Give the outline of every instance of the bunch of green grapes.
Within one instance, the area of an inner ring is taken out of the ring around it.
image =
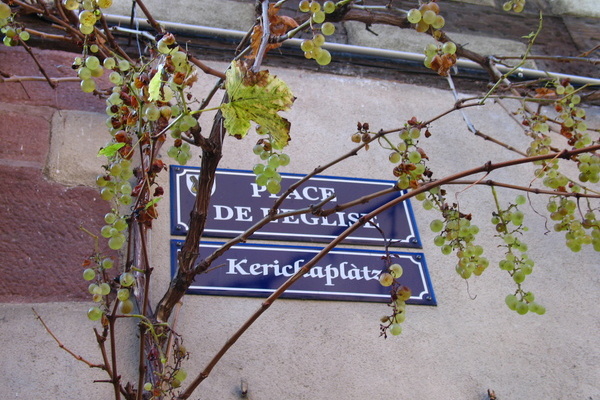
[[[425,56],[424,65],[429,68],[435,71],[442,76],[447,76],[450,69],[456,63],[457,59],[456,53],[457,47],[455,43],[450,41],[441,45],[429,44],[425,47]]]
[[[386,267],[379,277],[380,284],[385,287],[390,287],[391,299],[390,307],[393,309],[392,314],[388,316],[384,316],[380,319],[381,323],[380,327],[382,336],[386,336],[388,330],[391,335],[396,336],[402,334],[402,328],[401,323],[405,321],[406,315],[406,302],[411,296],[411,290],[406,286],[400,284],[399,279],[403,274],[403,270],[402,266],[396,263],[392,263]]]
[[[600,156],[597,154],[583,153],[578,156],[577,163],[580,174],[579,175],[579,180],[582,182],[598,183],[600,178]]]
[[[80,1],[76,0],[63,0],[63,4],[66,9],[73,11],[81,10],[78,16],[79,22],[79,29],[85,36],[93,33],[95,24],[99,21],[103,10],[112,6],[112,0],[84,0]]]
[[[325,42],[325,36],[329,36],[334,34],[336,29],[334,24],[330,22],[325,22],[326,14],[332,14],[336,9],[336,4],[332,1],[327,1],[322,5],[317,1],[310,1],[304,0],[299,3],[299,10],[310,14],[310,24],[313,31],[313,38],[302,41],[301,48],[304,52],[304,56],[308,59],[314,59],[318,64],[323,66],[328,65],[331,61],[331,56],[330,52],[322,47]],[[321,23],[320,27],[316,26]]]
[[[427,157],[424,151],[417,146],[421,135],[421,128],[416,125],[411,126],[409,125],[401,130],[399,134],[400,142],[390,154],[388,158],[391,163],[396,164],[393,170],[393,174],[397,179],[397,187],[403,190],[411,187],[415,188],[420,180],[422,180],[427,171],[425,163]]]
[[[432,1],[428,3],[423,4],[417,9],[410,9],[407,13],[407,19],[411,24],[415,24],[415,30],[418,32],[425,32],[432,28],[437,30],[442,28],[445,24],[445,20],[443,16],[439,15],[440,11],[439,5],[435,2]]]
[[[526,203],[526,199],[522,194],[515,199],[515,203],[511,204],[505,209],[500,209],[498,201],[497,204],[497,212],[493,213],[491,222],[496,226],[497,236],[501,238],[503,242],[502,246],[506,249],[505,255],[504,259],[499,262],[499,268],[509,273],[513,280],[517,285],[517,289],[515,293],[506,297],[505,302],[510,309],[522,315],[530,311],[536,313],[541,314],[545,313],[545,308],[534,301],[534,297],[533,293],[524,291],[521,286],[527,277],[532,273],[535,262],[527,255],[528,246],[519,238],[525,230],[527,232],[527,227],[523,225],[524,219],[524,213],[517,207]]]
[[[581,100],[581,96],[576,92],[574,87],[566,80],[554,82],[556,95],[563,96],[557,100],[555,108],[559,115],[559,120],[561,120],[561,134],[568,138],[568,144],[577,148],[582,148],[591,144],[593,140],[587,131],[587,125],[585,121],[586,115],[585,109],[579,107]]]
[[[12,10],[8,4],[0,2],[0,32],[4,35],[3,40],[3,44],[7,46],[16,46],[20,40],[27,41],[30,37],[30,33],[19,24],[14,21]]]
[[[577,219],[577,203],[573,200],[563,197],[552,197],[547,205],[547,209],[550,213],[550,220],[555,221],[554,230],[557,232],[565,232],[566,245],[574,252],[580,251],[584,245],[588,245],[592,244],[595,250],[600,249],[600,245],[598,238],[600,231],[600,224],[597,220],[594,211],[590,209],[584,215],[583,220]]]
[[[265,186],[270,194],[276,194],[280,192],[281,188],[281,176],[276,170],[281,166],[286,166],[290,163],[290,158],[287,154],[274,152],[271,147],[270,142],[262,139],[253,147],[253,152],[262,159],[265,163],[258,163],[254,165],[253,170],[256,176],[255,181],[259,186]]]
[[[522,12],[525,6],[526,2],[526,0],[510,0],[504,3],[503,4],[503,10],[507,12],[512,10],[513,11],[518,13]]]

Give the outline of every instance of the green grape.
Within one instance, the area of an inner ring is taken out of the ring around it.
[[[449,255],[452,251],[452,247],[449,245],[445,245],[441,247],[441,250],[442,254],[447,255]]]
[[[444,225],[443,221],[436,219],[437,220],[433,220],[430,224],[430,228],[432,231],[433,232],[439,232],[443,229]]]
[[[25,41],[29,40],[30,36],[29,32],[25,31],[21,31],[20,33],[19,31],[19,36],[21,40]]]
[[[130,298],[130,290],[125,288],[124,288],[117,290],[117,297],[119,301],[124,301]]]
[[[522,205],[526,203],[526,197],[522,195],[518,195],[516,198],[515,203],[518,205]]]
[[[105,269],[109,269],[113,268],[114,262],[112,259],[107,257],[108,258],[103,259],[101,263],[102,268]]]
[[[280,164],[279,156],[276,154],[272,154],[268,159],[267,161],[269,166],[270,166],[276,169]]]
[[[442,47],[442,52],[446,54],[455,54],[457,48],[455,43],[451,42],[446,42]]]
[[[135,282],[135,278],[133,274],[129,272],[123,272],[119,278],[119,280],[120,284],[124,287],[130,287]]]
[[[99,5],[97,6],[103,9],[106,9],[112,6],[113,0],[96,0],[96,4]]]
[[[429,25],[431,25],[435,22],[436,16],[437,16],[435,12],[431,10],[427,10],[422,13],[422,21]]]
[[[335,4],[333,1],[327,0],[323,5],[323,9],[325,13],[330,14],[334,12],[336,8]]]
[[[321,6],[319,2],[314,0],[310,2],[310,11],[313,13],[317,12],[321,10]]]
[[[96,22],[96,17],[93,12],[87,10],[82,12],[79,15],[79,21],[81,25],[89,27],[93,27],[93,26]]]
[[[122,84],[123,80],[121,74],[115,71],[112,71],[109,76],[109,80],[112,84],[117,85],[118,85]]]
[[[526,274],[522,271],[516,271],[513,276],[513,280],[518,284],[522,283],[525,279],[526,278]]]
[[[273,194],[277,194],[281,190],[281,186],[279,181],[275,179],[269,179],[266,184],[267,190],[269,193]]]
[[[77,74],[78,72],[78,77],[82,80],[90,79],[91,77],[91,71],[89,68],[85,67],[82,67],[78,69]]]
[[[403,267],[398,264],[391,264],[389,268],[390,274],[391,274],[393,278],[397,279],[401,277],[403,273]]]
[[[103,313],[98,307],[92,307],[88,310],[87,314],[88,318],[93,321],[97,321],[98,320],[102,317]]]
[[[98,45],[94,44],[92,44],[89,48],[92,53],[96,53],[100,50],[99,49]]]
[[[152,383],[150,382],[146,382],[143,387],[144,390],[149,392],[152,391],[153,387]]]
[[[108,295],[110,293],[111,289],[110,285],[108,283],[104,282],[100,284],[101,293],[100,294],[104,296]]]
[[[392,275],[389,273],[385,272],[381,274],[379,278],[380,284],[385,287],[391,286],[394,281],[394,279]]]
[[[392,324],[390,328],[390,333],[395,336],[397,336],[401,334],[402,332],[402,328],[400,324]]]
[[[159,119],[160,115],[160,109],[153,103],[152,103],[145,109],[144,113],[146,117],[149,121],[155,121]]]
[[[410,162],[415,164],[420,162],[422,158],[421,154],[417,151],[413,151],[409,154],[408,158]]]
[[[114,223],[117,218],[116,214],[115,214],[111,212],[106,214],[105,213],[104,219],[107,224],[110,224]]]
[[[321,23],[325,21],[325,13],[322,11],[317,11],[312,14],[312,18],[313,22],[317,23]]]
[[[88,268],[83,271],[83,276],[84,280],[89,281],[95,278],[96,274],[94,270],[92,268]]]
[[[312,51],[315,47],[314,43],[312,40],[308,39],[301,41],[301,49],[306,52]]]
[[[180,381],[180,382],[185,380],[187,376],[187,372],[183,369],[179,369],[174,375],[174,378]]]
[[[82,80],[80,86],[81,86],[81,90],[86,93],[90,93],[94,91],[96,87],[96,84],[94,80],[90,78],[88,79],[86,79]]]
[[[529,310],[529,308],[527,304],[523,302],[518,302],[515,307],[516,312],[521,315],[527,314],[527,313]]]
[[[103,67],[110,70],[111,69],[115,68],[116,64],[115,58],[109,57],[103,61]]]
[[[430,56],[432,57],[436,55],[438,51],[438,47],[434,44],[433,43],[429,43],[425,48],[424,52],[426,56]]]
[[[102,76],[104,72],[104,70],[100,65],[99,67],[95,69],[91,69],[91,76],[97,78]]]
[[[90,294],[94,294],[95,293],[99,290],[99,286],[97,284],[93,283],[91,283],[88,287],[88,291]]]
[[[513,294],[510,294],[506,296],[505,301],[506,304],[509,308],[510,309],[514,311],[515,310],[518,303],[518,301],[517,297]]]
[[[409,129],[408,133],[410,137],[410,138],[414,139],[418,139],[420,136],[420,129],[415,127],[413,127]]]
[[[124,243],[125,239],[121,236],[114,236],[109,239],[108,243],[109,247],[113,250],[120,250],[122,247]]]
[[[130,68],[130,63],[126,60],[122,59],[118,61],[118,68],[119,70],[124,72],[129,70]]]
[[[410,23],[415,24],[421,21],[422,16],[420,11],[417,9],[411,9],[407,14],[407,19]]]
[[[321,49],[321,50],[318,55],[317,54],[316,60],[318,64],[323,66],[328,65],[331,61],[331,54],[325,49]]]
[[[93,11],[94,9],[94,4],[92,0],[83,0],[82,3],[82,7],[86,10]]]
[[[532,302],[528,304],[529,311],[530,311],[539,315],[541,315],[545,314],[546,310],[543,306],[537,303],[533,302]]]
[[[396,164],[400,162],[401,158],[401,154],[399,152],[393,151],[395,152],[390,153],[389,157],[389,161],[394,164]]]
[[[439,15],[437,15],[433,23],[431,24],[434,29],[440,29],[444,27],[445,25],[445,19],[443,16]]]
[[[321,47],[325,42],[325,37],[321,34],[315,34],[312,40],[315,47]]]
[[[256,184],[260,186],[266,186],[267,183],[269,179],[270,178],[263,173],[258,175],[257,175],[255,179]]]
[[[121,219],[116,220],[113,226],[120,232],[124,231],[128,226],[127,221],[123,218],[119,218]]]
[[[441,236],[442,235],[437,235],[434,239],[434,244],[439,247],[443,246],[445,243],[445,237]]]
[[[393,322],[397,324],[399,324],[405,321],[406,317],[406,314],[403,312],[396,314],[392,319]]]
[[[132,312],[134,308],[134,306],[133,302],[129,299],[126,300],[119,303],[119,310],[121,314],[128,314]]]
[[[255,175],[259,175],[264,172],[265,168],[264,164],[255,164],[253,168],[253,173],[254,171]]]
[[[301,0],[299,4],[299,10],[302,12],[306,12],[310,11],[310,2],[307,0]]]
[[[333,23],[329,22],[324,22],[321,27],[321,31],[325,36],[329,36],[335,33],[335,26]]]
[[[289,155],[285,154],[280,154],[279,157],[280,165],[282,166],[286,166],[289,164],[290,160],[290,159]]]
[[[0,2],[0,19],[5,19],[10,17],[12,13],[11,10],[10,6],[8,6],[8,4]]]

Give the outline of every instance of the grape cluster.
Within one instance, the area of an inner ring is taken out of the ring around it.
[[[392,309],[392,314],[388,316],[384,316],[380,319],[381,323],[380,327],[382,336],[386,337],[388,330],[391,335],[396,336],[402,334],[402,328],[401,323],[405,321],[406,315],[406,302],[411,296],[411,290],[407,286],[401,285],[398,280],[403,274],[403,270],[402,266],[396,263],[390,263],[380,275],[379,280],[381,285],[385,287],[390,287],[391,301],[389,305]],[[388,263],[390,262],[388,257]]]
[[[445,203],[440,208],[444,220],[436,219],[430,223],[430,228],[433,232],[438,234],[434,239],[434,244],[439,247],[442,253],[447,255],[455,251],[458,258],[458,262],[455,268],[457,273],[464,279],[470,278],[473,274],[477,276],[481,275],[488,266],[489,262],[483,255],[483,247],[475,244],[475,237],[479,231],[479,227],[471,223],[471,215],[461,213],[456,204],[451,206]]]
[[[524,219],[524,213],[517,207],[526,203],[526,198],[522,195],[517,196],[514,203],[509,205],[506,209],[501,209],[494,190],[494,194],[498,211],[493,213],[491,221],[496,227],[497,234],[503,241],[502,245],[506,250],[504,259],[499,262],[499,268],[509,273],[513,280],[517,285],[517,289],[515,293],[507,296],[505,302],[510,309],[522,315],[530,311],[541,315],[545,312],[545,308],[534,301],[534,295],[530,292],[526,292],[522,289],[521,285],[532,272],[535,264],[533,260],[527,255],[528,246],[519,238],[525,230],[527,232],[527,227],[523,225]]]
[[[439,15],[440,11],[439,5],[435,2],[432,1],[422,5],[417,9],[410,9],[407,13],[407,19],[411,24],[415,24],[415,30],[418,32],[425,32],[432,28],[437,30],[442,28],[445,24],[445,20],[443,16]]]
[[[457,61],[456,51],[458,46],[453,42],[447,42],[442,45],[428,44],[425,48],[425,56],[424,65],[429,68],[435,71],[442,76],[447,76],[450,69]]]
[[[578,158],[577,163],[580,174],[579,175],[579,180],[582,182],[598,183],[600,178],[600,156],[597,154],[584,153],[579,155]]]
[[[526,2],[526,0],[510,0],[504,3],[503,4],[503,10],[507,12],[512,10],[513,11],[518,13],[522,12],[525,6]]]
[[[0,2],[0,32],[4,35],[3,40],[3,44],[7,46],[16,46],[20,40],[27,41],[30,37],[30,33],[19,24],[14,21],[12,11],[8,4]]]
[[[570,84],[568,80],[554,81],[556,95],[563,96],[557,100],[555,105],[555,109],[559,114],[559,119],[562,121],[560,134],[568,139],[568,144],[577,148],[582,148],[591,144],[593,140],[587,131],[588,127],[585,121],[586,117],[585,109],[578,107],[581,101],[581,97],[576,91],[574,87]]]
[[[600,223],[596,218],[594,210],[588,210],[584,215],[582,221],[576,217],[577,203],[573,200],[563,197],[552,197],[547,205],[547,209],[550,213],[550,220],[555,221],[554,230],[557,232],[565,232],[566,245],[574,252],[580,251],[584,245],[592,245],[596,251],[600,251]]]
[[[302,0],[299,4],[299,10],[310,14],[310,23],[314,34],[312,39],[307,39],[301,42],[301,49],[303,50],[305,58],[310,59],[314,59],[318,64],[323,66],[328,65],[331,61],[331,56],[330,52],[322,47],[325,42],[325,36],[329,36],[334,34],[336,29],[334,24],[330,22],[325,22],[326,14],[332,14],[336,9],[336,4],[332,1],[324,1],[323,6],[317,1]],[[321,24],[319,29],[315,24]]]
[[[272,149],[270,142],[264,139],[260,139],[253,149],[254,154],[260,157],[265,163],[258,163],[254,165],[253,170],[256,176],[255,181],[259,186],[265,186],[270,194],[276,194],[280,192],[281,188],[281,176],[277,171],[278,167],[288,165],[290,161],[290,157],[286,154],[282,153],[275,153]]]
[[[117,299],[121,302],[118,309],[123,313],[130,313],[133,309],[133,304],[129,298],[129,291],[128,287],[132,286],[135,282],[134,276],[128,272],[121,274],[118,285],[110,279],[107,271],[113,268],[114,264],[114,260],[110,257],[105,257],[97,254],[84,261],[83,265],[85,268],[83,272],[83,280],[91,282],[88,287],[88,291],[92,296],[93,302],[98,304],[90,308],[87,313],[89,319],[95,321],[100,319],[108,310],[111,301],[108,297],[114,288],[119,288],[117,291]]]
[[[91,34],[94,30],[94,26],[99,19],[103,10],[111,7],[114,0],[63,0],[63,5],[67,10],[72,11],[81,10],[78,16],[79,22],[79,30],[85,35]]]

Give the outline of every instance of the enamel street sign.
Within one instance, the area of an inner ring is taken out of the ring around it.
[[[196,294],[239,296],[250,297],[267,297],[323,248],[318,247],[290,246],[255,244],[237,244],[213,262],[210,272],[198,275],[187,293]],[[284,293],[283,298],[377,302],[390,302],[390,288],[381,286],[378,279],[384,265],[381,251],[343,248],[330,251],[306,274],[296,282]],[[412,296],[406,303],[428,305],[437,305],[423,253],[391,252],[393,262],[402,265],[404,273],[398,281],[412,290]],[[200,257],[205,257],[220,247],[223,243],[211,242],[202,242],[200,246]],[[171,257],[172,275],[177,267],[177,254],[183,241],[171,240]]]
[[[228,170],[217,170],[206,227],[204,235],[211,237],[235,237],[246,230],[266,215],[277,197],[267,192],[265,187],[259,186],[255,183],[255,174],[250,171]],[[322,217],[306,214],[290,216],[273,221],[251,236],[252,239],[259,239],[310,242],[329,242],[364,215],[402,194],[396,191],[365,203]],[[392,187],[395,182],[388,181],[320,176],[316,176],[292,192],[280,208],[280,213],[313,206],[335,194],[335,198],[324,206],[325,209]],[[194,204],[196,185],[199,174],[199,168],[190,167],[170,166],[171,192],[171,227],[173,235],[183,235],[187,233],[189,216]],[[372,220],[396,247],[420,248],[421,244],[410,203],[406,201],[385,211]],[[370,223],[365,223],[343,242],[365,245],[380,245],[384,243],[381,232]],[[281,193],[303,176],[294,174],[282,174]]]

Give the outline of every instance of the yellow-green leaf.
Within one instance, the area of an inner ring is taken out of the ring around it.
[[[105,156],[110,158],[111,157],[115,156],[119,149],[120,149],[125,146],[125,143],[118,142],[120,143],[114,143],[108,146],[101,148],[98,153],[98,156]]]
[[[255,73],[247,69],[242,61],[235,61],[227,72],[225,85],[229,98],[229,102],[223,105],[221,109],[224,119],[224,125],[229,134],[238,137],[244,137],[250,128],[252,120],[271,136],[271,144],[274,149],[283,149],[289,141],[290,122],[278,114],[278,112],[288,110],[295,99],[290,89],[284,81],[272,75],[267,71],[262,71]]]
[[[163,65],[161,64],[155,74],[151,79],[148,85],[148,92],[149,96],[148,97],[150,101],[162,100],[162,96],[161,92],[162,74]]]

